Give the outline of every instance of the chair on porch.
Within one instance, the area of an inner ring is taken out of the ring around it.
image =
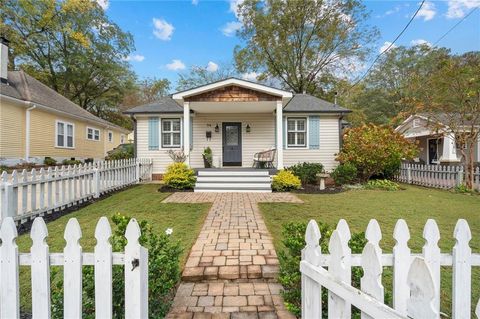
[[[272,149],[265,150],[254,154],[253,165],[254,168],[274,168],[273,161],[274,163],[276,153],[276,149],[274,148],[270,148]]]

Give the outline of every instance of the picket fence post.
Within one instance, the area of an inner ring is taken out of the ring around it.
[[[407,169],[407,183],[410,184],[412,183],[411,166],[410,164],[409,164],[406,165]]]
[[[336,280],[346,282],[349,284],[351,283],[346,281],[347,273],[351,270],[346,267],[343,261],[346,254],[342,240],[338,230],[334,230],[330,238],[329,245],[330,259],[330,263],[328,269],[329,272]],[[328,293],[328,318],[347,319],[345,311],[346,310],[345,303],[347,302],[330,291]]]
[[[384,288],[382,284],[382,274],[383,270],[381,260],[380,261],[381,254],[378,249],[373,243],[369,241],[365,246],[361,255],[362,261],[362,266],[364,273],[363,277],[361,279],[361,290],[374,298],[382,303],[384,300]],[[373,318],[362,311],[361,316],[362,319],[368,319]]]
[[[435,302],[436,294],[436,289],[432,275],[432,274],[426,262],[422,258],[416,257],[413,261],[408,273],[408,283],[410,288],[411,294],[407,302],[408,317],[415,319],[435,319],[439,318],[439,312],[436,308]]]
[[[136,219],[132,218],[127,226],[125,236],[127,240],[127,244],[125,247],[125,270],[125,319],[148,318],[148,251],[140,245],[139,240],[141,234],[140,227],[137,222]]]
[[[137,184],[140,183],[140,162],[137,158],[136,160],[135,170],[136,178],[136,182]]]
[[[471,258],[471,249],[469,246],[469,242],[472,238],[469,226],[466,220],[460,218],[457,222],[454,232],[454,237],[456,241],[452,251],[453,262],[452,266],[453,270],[452,314],[452,318],[456,319],[465,318],[469,318],[471,309]]]
[[[100,196],[100,177],[99,170],[98,168],[94,168],[93,171],[93,176],[94,194],[94,198],[99,198]]]
[[[20,318],[19,283],[19,260],[18,247],[16,241],[18,235],[15,223],[12,217],[8,217],[3,219],[0,229],[0,237],[2,244],[0,247],[0,302],[1,306],[0,311],[0,318]]]
[[[321,286],[314,280],[302,273],[301,278],[302,285],[301,289],[302,297],[302,318],[322,318],[322,301]],[[314,220],[310,220],[307,226],[305,237],[306,246],[302,251],[302,259],[315,266],[320,266],[321,250],[319,243],[321,236],[321,234],[317,224]]]
[[[97,319],[107,319],[112,318],[112,248],[109,239],[111,236],[111,229],[107,217],[101,217],[97,224],[95,231],[95,238],[97,239],[97,243],[94,249],[95,263],[94,275],[95,281],[95,314]]]
[[[2,204],[0,214],[0,220],[3,220],[8,217],[13,217],[15,216],[13,199],[14,199],[13,192],[13,184],[9,182],[3,182],[2,194]]]
[[[410,239],[410,235],[407,223],[403,219],[399,219],[395,225],[393,237],[394,237],[396,243],[393,249],[393,305],[395,309],[403,315],[407,315],[407,302],[410,292],[407,280],[408,274],[408,270],[410,267],[410,249],[408,246],[408,240]]]
[[[351,238],[351,233],[348,224],[345,219],[340,219],[337,225],[336,229],[339,235],[343,249],[343,257],[342,261],[346,270],[343,275],[343,281],[347,283],[347,284],[351,284],[351,250],[349,246],[349,242]],[[351,318],[351,304],[345,300],[344,303],[344,307],[343,314],[345,318]]]
[[[66,245],[64,249],[64,317],[69,319],[82,318],[82,248],[79,243],[79,241],[82,236],[80,226],[76,218],[70,218],[65,229],[64,238],[66,242]]]
[[[456,186],[459,186],[463,185],[464,175],[463,166],[459,166],[461,167],[458,167],[457,176]]]
[[[425,225],[423,233],[423,237],[425,240],[425,244],[422,249],[424,260],[430,270],[433,279],[434,289],[434,303],[435,309],[438,313],[440,309],[440,258],[441,252],[439,247],[438,242],[440,238],[440,233],[437,224],[434,219],[428,219]]]

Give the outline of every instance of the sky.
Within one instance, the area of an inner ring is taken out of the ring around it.
[[[234,46],[243,44],[234,32],[241,26],[235,14],[235,8],[239,0],[193,0],[161,1],[157,0],[143,1],[97,0],[104,9],[111,20],[133,35],[135,43],[135,50],[127,59],[139,78],[152,77],[169,79],[175,88],[179,73],[187,72],[191,66],[201,66],[213,71],[225,64],[232,63]],[[426,1],[415,19],[396,44],[409,46],[416,43],[435,43],[440,37],[469,13],[473,9],[478,8],[436,45],[449,48],[456,54],[480,49],[480,0],[447,0],[445,1]],[[382,50],[388,46],[404,27],[419,6],[419,1],[398,1],[372,0],[363,2],[370,15],[367,23],[378,28],[380,35],[378,40],[373,45],[371,60]],[[252,74],[244,74],[243,77],[251,80]],[[368,61],[362,68],[368,68]]]

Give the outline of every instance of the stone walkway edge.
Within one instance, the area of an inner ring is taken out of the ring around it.
[[[272,241],[258,207],[259,202],[278,202],[303,203],[295,195],[288,193],[174,193],[163,201],[167,203],[213,203],[201,231],[189,254],[182,276],[182,280],[176,294],[172,308],[167,318],[227,318],[231,319],[242,318],[296,318],[285,309],[281,293],[282,286],[276,280],[279,271],[278,260]]]

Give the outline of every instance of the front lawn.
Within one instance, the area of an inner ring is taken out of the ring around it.
[[[440,190],[430,189],[412,186],[402,185],[407,190],[397,191],[353,190],[337,194],[313,195],[297,195],[306,203],[302,204],[272,203],[261,203],[260,207],[268,228],[274,238],[274,243],[277,249],[282,249],[282,225],[288,221],[305,222],[311,219],[326,223],[335,227],[339,219],[344,218],[348,223],[352,232],[364,232],[370,219],[377,219],[382,230],[383,237],[380,244],[385,252],[391,252],[394,242],[392,235],[395,223],[399,218],[405,219],[410,228],[411,238],[409,245],[413,252],[420,252],[423,244],[422,231],[427,218],[434,218],[440,228],[441,238],[439,245],[443,252],[451,253],[454,243],[453,232],[457,219],[462,218],[468,221],[472,233],[471,248],[474,253],[480,253],[480,195],[471,196]],[[451,282],[451,272],[443,270],[442,280],[442,310],[450,314]],[[475,267],[472,273],[472,290],[473,294],[472,307],[476,306],[480,295],[480,267]]]
[[[109,218],[116,213],[136,218],[139,221],[146,220],[156,232],[164,232],[168,227],[173,229],[172,239],[180,241],[183,251],[181,261],[183,266],[190,249],[198,235],[210,204],[183,204],[161,203],[170,194],[156,192],[160,185],[148,184],[133,187],[87,206],[47,224],[49,233],[48,242],[51,252],[62,252],[65,245],[63,237],[65,226],[69,219],[73,217],[78,219],[82,232],[82,238],[80,242],[84,252],[92,252],[96,241],[94,235],[96,224],[101,216],[105,216]],[[29,267],[22,267],[21,275],[21,299],[22,309],[30,310],[31,297]],[[20,252],[29,252],[31,244],[30,234],[24,234],[17,239]],[[112,231],[115,226],[111,223]]]

